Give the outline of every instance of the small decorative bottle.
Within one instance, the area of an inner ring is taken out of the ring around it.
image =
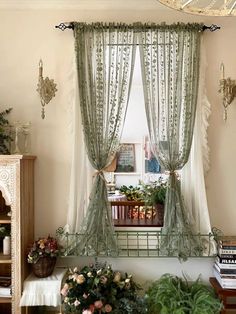
[[[10,255],[11,247],[10,249],[10,244],[11,240],[10,236],[5,236],[3,240],[3,255]]]

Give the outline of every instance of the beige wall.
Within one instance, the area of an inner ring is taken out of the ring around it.
[[[86,10],[0,10],[0,108],[14,107],[10,120],[32,121],[32,152],[37,156],[36,167],[35,186],[36,210],[35,214],[36,226],[36,236],[44,235],[48,233],[54,234],[57,227],[65,225],[66,220],[67,204],[69,184],[71,147],[71,95],[73,91],[71,87],[71,74],[73,54],[73,33],[69,30],[62,32],[53,27],[63,21],[122,21],[126,22],[141,21],[165,22],[170,23],[176,21],[201,21],[208,25],[212,23],[221,25],[221,30],[214,33],[205,32],[208,67],[206,82],[207,94],[212,105],[212,112],[209,129],[209,142],[211,153],[211,169],[207,176],[207,194],[212,225],[221,229],[227,234],[235,234],[236,211],[235,207],[236,199],[236,169],[235,165],[236,155],[236,100],[230,108],[228,120],[225,124],[222,119],[222,109],[218,89],[219,67],[222,60],[225,65],[225,73],[236,79],[236,61],[235,57],[236,45],[236,18],[216,18],[196,17],[164,8],[156,3],[156,9],[147,10],[128,7],[124,10],[118,8],[106,10],[102,7],[90,7]],[[56,97],[46,108],[46,119],[41,121],[40,110],[40,103],[36,90],[38,75],[38,62],[41,57],[44,63],[44,75],[54,79],[57,84],[58,90]]]

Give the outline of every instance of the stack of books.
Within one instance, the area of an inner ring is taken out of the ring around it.
[[[225,237],[218,241],[218,254],[215,261],[213,271],[214,274],[221,287],[227,289],[236,289],[236,237]]]
[[[11,297],[11,278],[9,277],[4,277],[0,276],[0,297]]]

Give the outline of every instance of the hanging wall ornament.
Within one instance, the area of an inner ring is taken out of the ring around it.
[[[43,75],[43,63],[41,59],[40,58],[39,65],[39,76],[37,88],[37,92],[38,92],[40,97],[42,108],[41,116],[43,120],[45,117],[45,105],[49,103],[55,95],[56,91],[57,91],[56,84],[55,84],[53,79],[49,79],[47,76],[44,80]]]

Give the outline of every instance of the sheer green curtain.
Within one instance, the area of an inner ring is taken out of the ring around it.
[[[91,24],[79,23],[74,23],[74,28],[75,44],[77,63],[79,95],[83,129],[86,147],[89,160],[95,170],[94,181],[86,216],[82,223],[80,231],[84,235],[79,237],[79,243],[77,247],[81,252],[87,249],[89,254],[98,254],[106,251],[106,254],[112,254],[117,252],[117,246],[111,214],[111,209],[107,197],[107,191],[106,184],[103,172],[104,168],[108,166],[118,149],[121,134],[125,118],[130,91],[133,69],[135,53],[135,37],[133,29],[127,25],[121,24],[111,24],[95,23]]]
[[[142,27],[138,35],[139,41],[143,84],[144,88],[145,106],[149,132],[152,148],[155,154],[162,166],[169,174],[168,185],[166,197],[163,233],[164,239],[161,244],[162,254],[176,254],[181,258],[186,259],[188,250],[190,246],[193,254],[199,255],[203,248],[198,238],[194,236],[195,231],[194,227],[188,217],[181,193],[180,182],[176,171],[181,169],[184,166],[188,159],[191,147],[193,132],[197,99],[199,68],[200,38],[203,25],[199,24],[181,24],[167,25],[164,24],[160,25],[152,25]],[[175,238],[173,234],[179,234]]]

